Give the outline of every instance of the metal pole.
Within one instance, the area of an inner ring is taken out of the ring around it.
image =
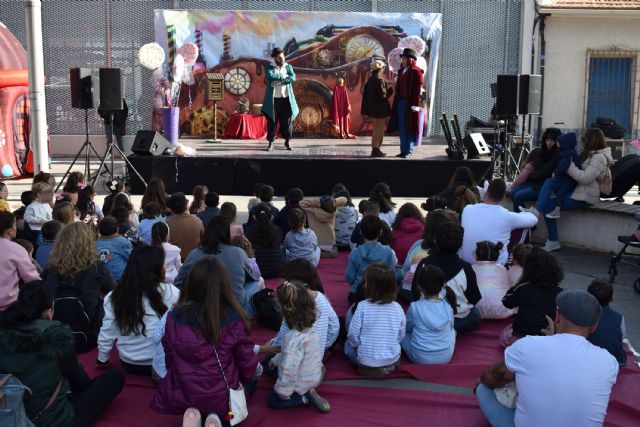
[[[25,0],[25,6],[27,37],[28,71],[29,85],[30,113],[30,119],[32,126],[32,148],[34,155],[34,173],[49,172],[49,157],[47,139],[46,102],[45,95],[45,78],[43,52],[41,7],[41,0]]]
[[[105,29],[106,29],[105,33],[106,55],[106,67],[111,69],[111,27],[110,29],[111,15],[110,0],[105,0]]]

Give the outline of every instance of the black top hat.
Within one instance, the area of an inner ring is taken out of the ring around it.
[[[284,52],[281,48],[276,47],[276,48],[273,49],[271,53],[271,57],[274,57]]]
[[[404,49],[401,55],[399,56],[403,57],[404,56],[411,57],[417,60],[418,55],[417,55],[416,51],[410,48],[404,48]]]

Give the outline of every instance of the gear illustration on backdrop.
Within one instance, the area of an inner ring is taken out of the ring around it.
[[[225,74],[224,79],[224,84],[226,89],[231,93],[238,96],[243,95],[247,92],[251,85],[251,78],[248,72],[243,68],[236,67],[238,68],[232,68]]]

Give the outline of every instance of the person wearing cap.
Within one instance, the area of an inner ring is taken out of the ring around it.
[[[274,62],[266,66],[266,89],[262,107],[262,112],[267,119],[268,125],[268,130],[267,134],[268,146],[267,151],[273,150],[273,142],[276,136],[276,123],[278,123],[280,132],[285,140],[285,148],[290,151],[292,150],[290,141],[292,136],[293,126],[293,121],[297,117],[299,110],[296,102],[292,85],[296,78],[293,68],[290,64],[286,63],[283,50],[279,48],[274,48],[271,54]]]
[[[417,138],[419,118],[421,89],[423,84],[423,72],[416,64],[418,54],[412,49],[406,47],[401,55],[401,67],[398,73],[395,95],[393,102],[392,112],[387,131],[392,132],[398,131],[400,135],[400,148],[401,152],[395,157],[407,158],[411,156],[413,152],[413,147]]]
[[[544,330],[545,336],[528,336],[520,339],[505,350],[504,360],[485,371],[478,380],[475,392],[481,409],[492,426],[568,426],[573,425],[583,427],[602,425],[605,418],[610,394],[619,370],[618,362],[608,351],[592,344],[587,340],[587,336],[596,329],[602,312],[601,306],[594,296],[582,290],[573,289],[564,291],[557,295],[555,322],[548,318],[548,328]],[[515,381],[517,388],[517,397],[509,399],[498,398],[501,388]]]
[[[379,74],[383,72],[386,65],[382,60],[374,60],[371,65],[371,74],[364,88],[362,100],[361,114],[371,117],[373,125],[371,144],[372,146],[371,157],[385,157],[386,153],[382,152],[380,148],[383,141],[386,118],[391,115],[391,108],[388,100],[393,93],[393,89],[387,87],[387,82]]]

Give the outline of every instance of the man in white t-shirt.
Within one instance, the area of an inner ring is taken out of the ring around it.
[[[590,343],[586,338],[597,326],[601,313],[601,308],[596,298],[584,291],[575,289],[561,292],[556,299],[557,309],[555,323],[556,334],[549,336],[528,336],[520,339],[505,350],[505,359],[483,373],[478,381],[476,396],[482,411],[492,426],[538,427],[543,426],[578,426],[582,427],[601,426],[604,422],[611,390],[616,381],[619,366],[615,358],[605,350]],[[512,381],[516,382],[518,395],[515,401],[515,408],[509,408],[498,401],[495,392]],[[554,323],[548,318],[550,324],[546,334],[553,334]]]
[[[464,230],[464,236],[463,245],[460,251],[460,258],[472,264],[476,262],[475,252],[477,243],[482,241],[503,242],[503,248],[500,253],[498,264],[505,265],[509,256],[507,250],[512,230],[530,228],[537,224],[538,220],[535,215],[528,213],[513,213],[500,205],[506,194],[506,183],[501,179],[494,179],[486,190],[484,203],[467,205],[462,212],[461,219],[461,224]]]

